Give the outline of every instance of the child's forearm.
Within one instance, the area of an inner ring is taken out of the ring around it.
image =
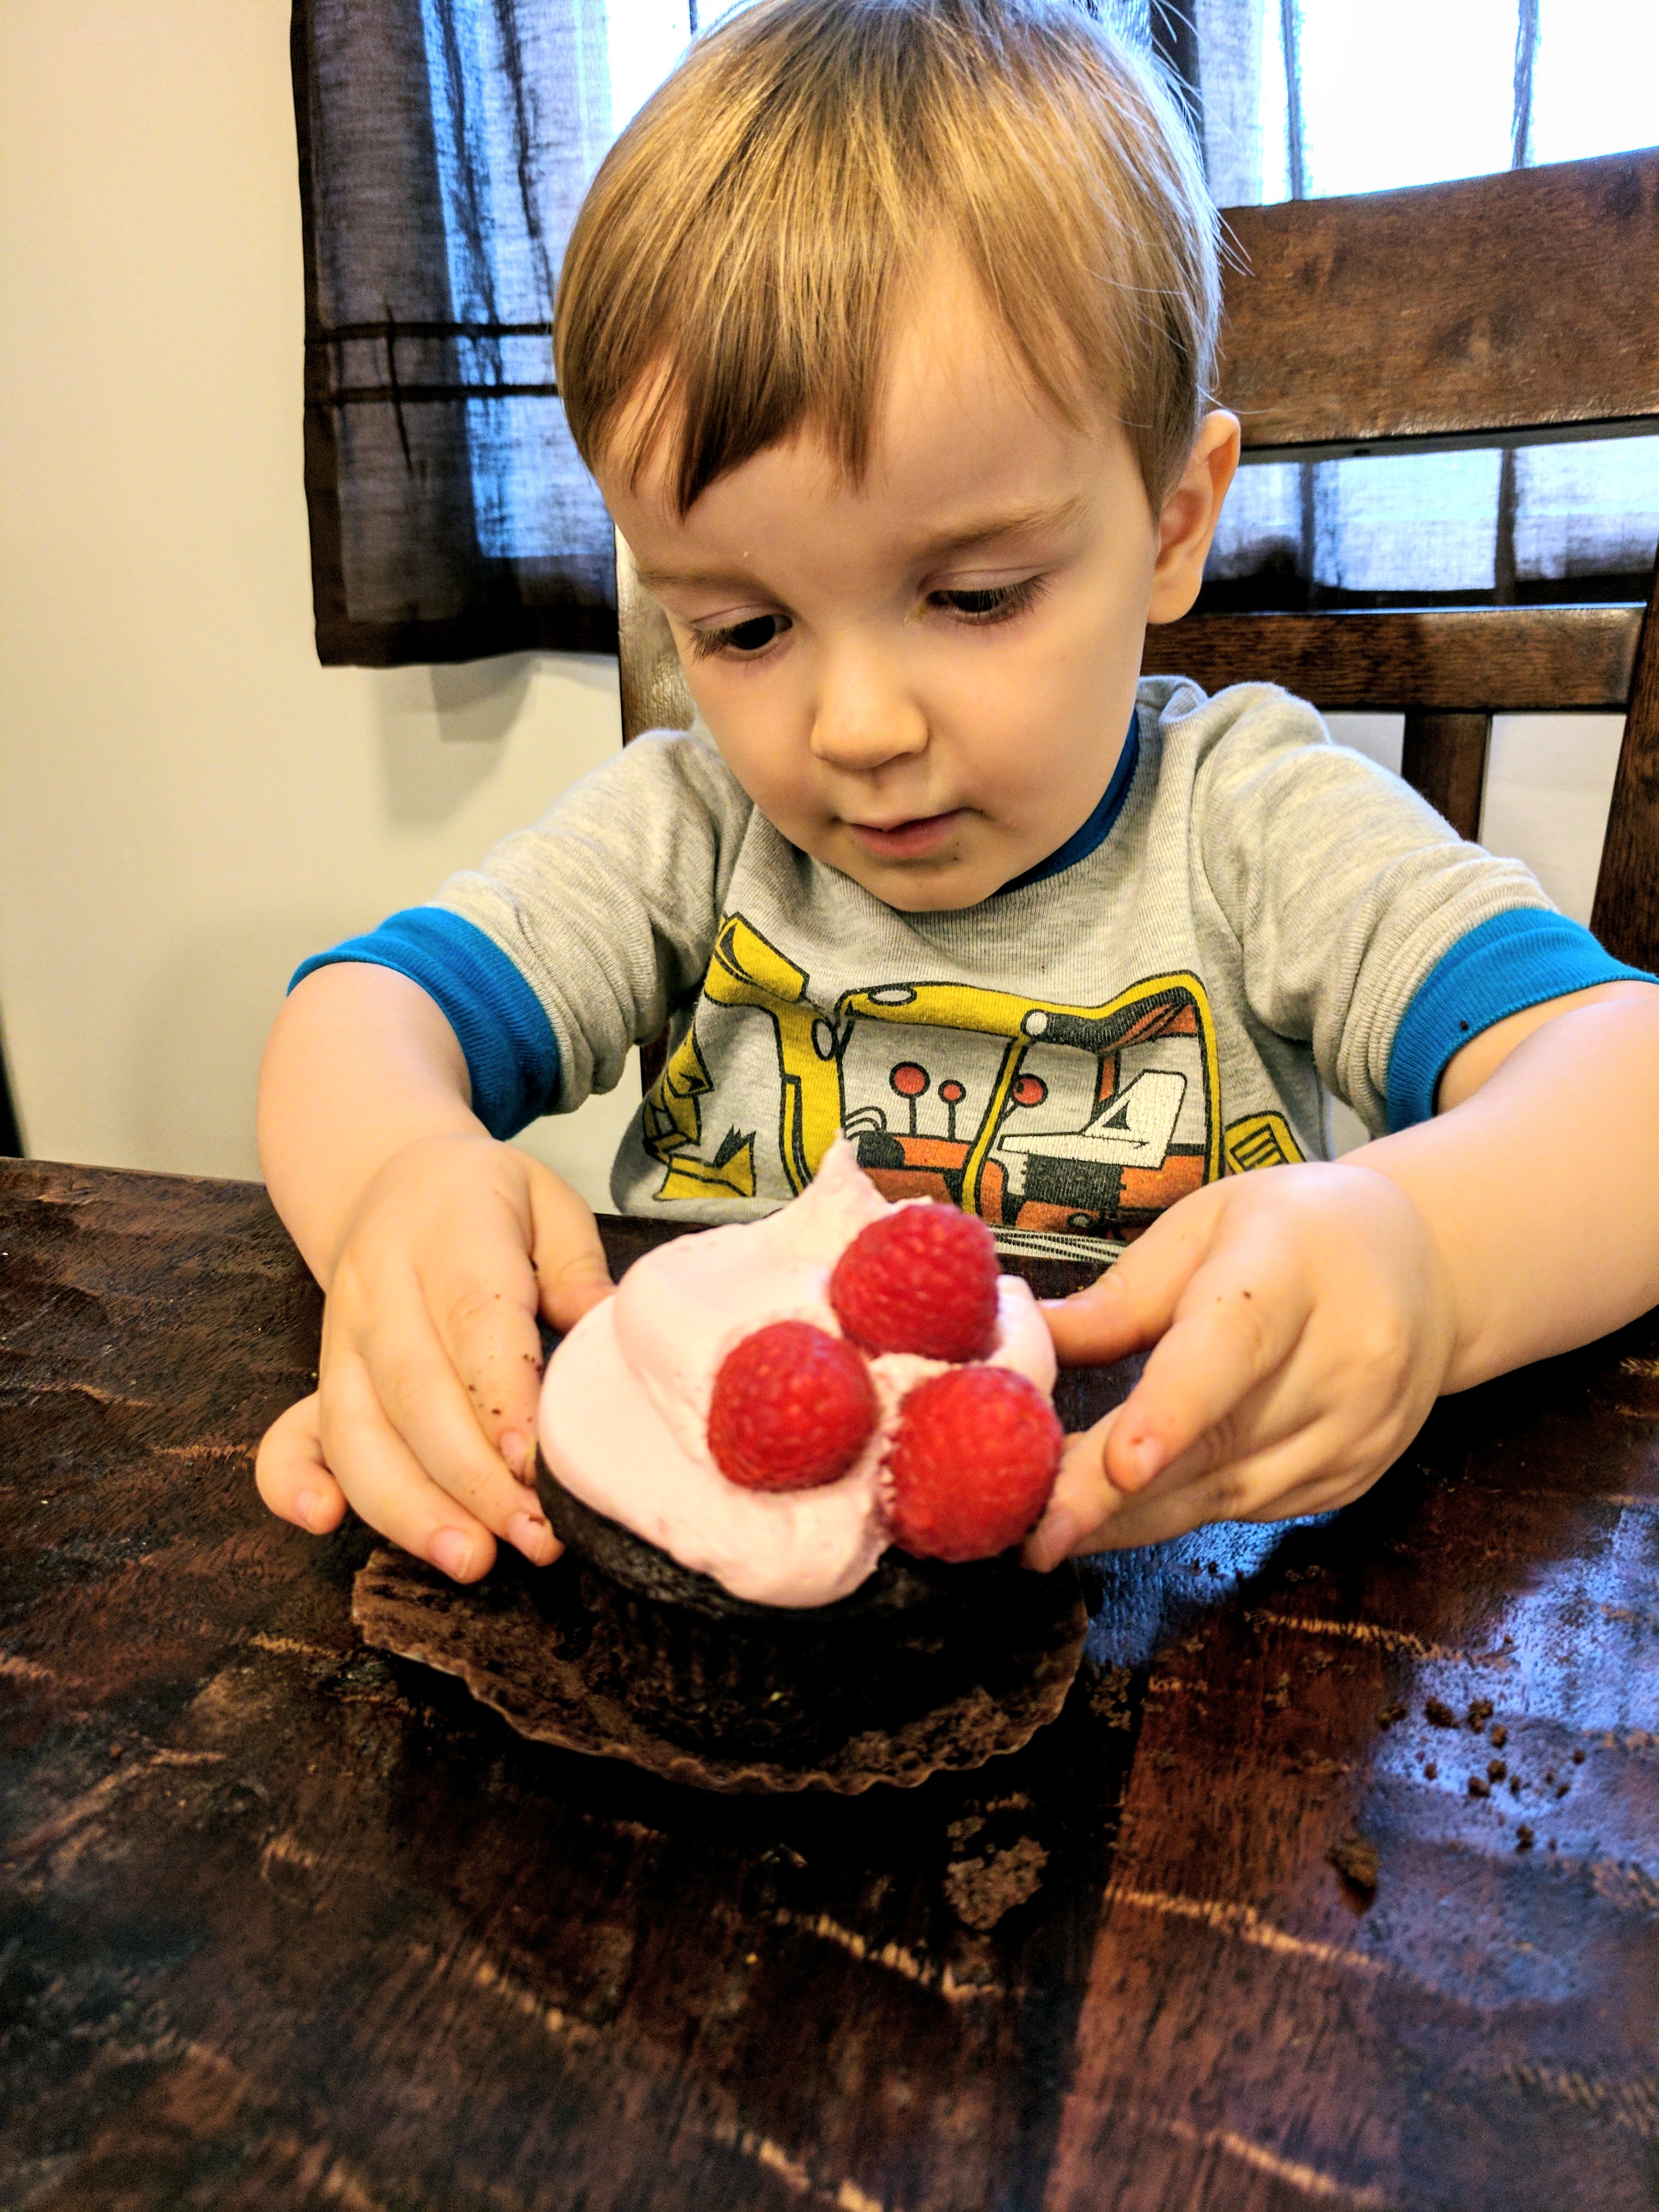
[[[1521,1364],[1589,1341],[1659,1303],[1659,988],[1632,984],[1620,995],[1567,1009],[1522,1040],[1476,1091],[1434,1120],[1364,1146],[1347,1158],[1389,1176],[1414,1201],[1444,1258],[1457,1317],[1457,1340],[1443,1388],[1460,1390]]]
[[[273,1201],[308,1265],[324,1288],[329,1287],[340,1240],[368,1182],[392,1156],[422,1136],[483,1130],[470,1108],[470,1081],[463,1054],[450,1025],[434,1001],[412,981],[388,969],[361,963],[339,963],[313,972],[287,999],[268,1043],[260,1074],[258,1123],[260,1158]]]

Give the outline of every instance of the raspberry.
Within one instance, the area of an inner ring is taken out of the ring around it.
[[[879,1408],[868,1367],[855,1346],[810,1323],[787,1320],[764,1327],[742,1340],[725,1358],[715,1378],[707,1431],[711,1455],[727,1479],[746,1488],[778,1492],[814,1488],[836,1480],[853,1465],[877,1425]]]
[[[848,1336],[872,1353],[900,1352],[956,1362],[982,1358],[995,1346],[998,1267],[994,1238],[983,1222],[938,1202],[903,1206],[867,1225],[844,1251],[830,1279],[830,1300]]]
[[[894,1540],[910,1555],[957,1563],[992,1557],[1020,1540],[1036,1524],[1052,1490],[1063,1443],[1061,1425],[1043,1395],[1024,1376],[1005,1369],[977,1365],[957,1368],[922,1382],[904,1398],[887,1462],[891,1481],[890,1517]]]

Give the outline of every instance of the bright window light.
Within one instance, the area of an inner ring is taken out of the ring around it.
[[[1387,8],[1361,8],[1352,0],[1302,0],[1300,46],[1306,189],[1310,197],[1364,192],[1504,170],[1510,165],[1516,0],[1390,0]]]
[[[690,40],[690,20],[686,0],[611,0],[607,18],[612,131],[619,134],[675,65]]]
[[[1538,53],[1535,65],[1532,154],[1534,162],[1553,162],[1659,143],[1659,0],[1540,0]]]

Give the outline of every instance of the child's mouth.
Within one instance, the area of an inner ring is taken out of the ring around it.
[[[847,822],[846,826],[870,855],[890,860],[911,860],[927,856],[939,849],[948,839],[961,817],[961,809],[906,820],[886,825]]]

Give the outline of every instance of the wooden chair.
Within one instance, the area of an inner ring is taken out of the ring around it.
[[[1659,151],[1649,150],[1401,191],[1229,210],[1227,219],[1245,267],[1228,276],[1222,399],[1241,415],[1247,452],[1261,461],[1533,443],[1591,431],[1659,430]],[[1282,615],[1194,615],[1149,634],[1145,666],[1188,674],[1209,689],[1243,680],[1276,680],[1327,709],[1405,711],[1404,775],[1467,836],[1476,834],[1493,712],[1627,712],[1592,925],[1610,951],[1644,967],[1659,963],[1659,633],[1650,591],[1645,618],[1641,605],[1516,606]]]
[[[1659,149],[1403,191],[1226,211],[1239,262],[1227,270],[1222,401],[1241,415],[1247,455],[1259,462],[1538,442],[1592,432],[1659,431]],[[1493,713],[1626,712],[1626,724],[1594,906],[1593,928],[1613,953],[1643,967],[1659,966],[1659,618],[1639,605],[1520,605],[1282,614],[1199,613],[1149,633],[1143,666],[1190,675],[1211,690],[1243,680],[1274,680],[1328,710],[1405,712],[1404,775],[1465,836],[1476,835]],[[618,580],[623,742],[648,726],[689,726],[693,715],[664,617],[638,585],[619,541]]]

